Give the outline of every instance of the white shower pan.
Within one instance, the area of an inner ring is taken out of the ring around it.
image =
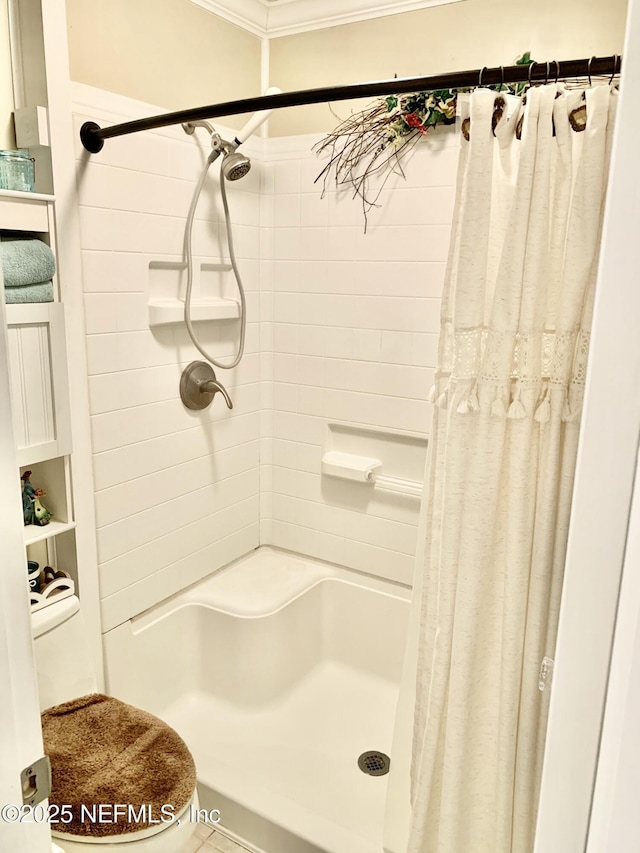
[[[181,733],[195,757],[201,807],[220,810],[223,827],[268,853],[373,853],[381,852],[387,776],[368,776],[359,769],[357,761],[362,752],[376,749],[389,755],[408,623],[410,593],[406,588],[345,569],[264,546],[166,602],[109,632],[104,638],[109,691],[117,697],[155,713]]]

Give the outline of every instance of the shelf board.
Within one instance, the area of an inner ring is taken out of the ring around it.
[[[45,202],[51,202],[55,201],[55,196],[50,194],[45,194],[33,192],[28,192],[0,189],[0,199],[8,198],[6,199],[25,200],[33,200]]]
[[[239,304],[237,300],[217,298],[202,298],[192,300],[191,307],[191,316],[192,322],[199,322],[217,320],[238,319],[240,312]],[[148,304],[148,314],[150,327],[184,322],[184,301],[177,299],[152,299]]]
[[[56,318],[64,313],[64,309],[59,301],[53,301],[51,302],[15,303],[10,303],[5,305],[7,325],[11,326],[35,323],[40,324],[52,322],[52,310],[57,313]],[[51,306],[59,306],[52,309]],[[56,322],[62,322],[58,318]]]
[[[46,233],[50,231],[49,212],[49,204],[54,201],[54,196],[45,194],[4,190],[0,190],[0,228],[8,230],[26,231]]]
[[[29,525],[25,525],[24,530],[24,540],[26,546],[48,539],[75,528],[76,522],[66,522],[50,521],[50,523],[44,526]]]

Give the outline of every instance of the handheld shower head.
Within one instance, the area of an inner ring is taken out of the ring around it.
[[[248,157],[236,151],[234,152],[226,152],[222,162],[221,168],[225,178],[230,181],[235,181],[245,176],[251,168],[251,163]]]
[[[257,112],[250,118],[244,126],[237,134],[234,141],[236,147],[245,142],[269,116],[274,111],[270,108]],[[270,95],[281,94],[282,90],[277,87],[269,87],[264,95]]]
[[[255,113],[238,133],[232,143],[225,143],[225,152],[221,168],[225,178],[230,181],[235,181],[245,176],[252,166],[249,158],[235,150],[268,118],[273,110],[269,109]],[[282,91],[276,87],[270,87],[265,94],[271,95],[280,93]]]
[[[185,225],[184,252],[187,270],[187,279],[184,308],[184,318],[189,336],[196,349],[210,362],[216,366],[227,369],[235,367],[240,361],[244,351],[246,324],[246,303],[244,290],[237,264],[233,245],[232,228],[227,197],[226,180],[234,181],[246,175],[251,167],[250,159],[236,150],[266,119],[273,110],[269,109],[254,114],[231,142],[222,139],[207,122],[196,122],[182,125],[186,132],[192,134],[196,126],[204,126],[211,134],[211,150],[195,190]],[[191,320],[191,307],[193,276],[192,230],[199,196],[205,183],[209,167],[221,155],[223,155],[220,174],[220,193],[224,210],[229,255],[238,288],[240,299],[240,339],[237,353],[231,362],[224,364],[218,361],[206,351],[195,335]],[[281,93],[279,89],[272,87],[266,91],[267,96]]]

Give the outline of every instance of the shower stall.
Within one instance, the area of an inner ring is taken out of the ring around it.
[[[324,165],[311,151],[319,137],[252,139],[244,145],[254,164],[225,162],[207,179],[213,159],[202,141],[175,128],[154,128],[141,143],[134,136],[112,143],[93,161],[77,147],[101,599],[107,690],[166,719],[186,740],[197,761],[203,806],[221,811],[224,830],[261,850],[285,853],[380,853],[390,767],[394,769],[393,737],[407,636],[430,415],[427,390],[434,382],[442,287],[453,211],[458,140],[452,128],[437,128],[381,189],[364,233],[361,206],[338,185],[323,188],[316,180]],[[74,88],[76,127],[126,118],[113,97],[106,106],[98,89]],[[198,376],[196,390],[177,398],[176,387],[199,353],[227,371],[224,381]],[[226,166],[243,176],[225,195]],[[399,831],[391,834],[387,853],[403,853]],[[233,278],[246,280],[239,301]],[[211,188],[221,182],[222,207]],[[189,405],[206,396],[209,406]]]
[[[108,632],[104,644],[111,691],[165,719],[186,741],[199,769],[199,804],[208,811],[219,809],[225,830],[262,849],[284,853],[315,853],[326,850],[365,853],[381,849],[386,791],[385,762],[390,750],[405,646],[409,599],[407,589],[336,566],[264,546],[164,603]],[[363,771],[357,761],[365,755]]]
[[[232,1],[168,0],[151,16],[146,2],[94,4],[87,0],[9,0],[0,25],[5,64],[3,149],[16,145],[11,111],[36,160],[36,194],[2,192],[3,227],[44,235],[56,255],[55,304],[5,310],[8,369],[0,369],[0,381],[20,416],[12,379],[23,378],[36,397],[43,382],[22,369],[44,366],[48,347],[14,350],[16,320],[36,335],[47,312],[57,374],[47,398],[68,407],[71,441],[34,460],[2,442],[5,561],[0,667],[7,690],[3,728],[7,747],[0,775],[6,804],[42,746],[24,575],[25,544],[73,576],[87,622],[100,689],[158,714],[182,735],[196,759],[201,807],[220,819],[221,846],[264,853],[405,853],[412,814],[410,775],[418,612],[426,521],[422,493],[434,407],[426,400],[435,378],[443,287],[453,215],[460,142],[454,126],[431,129],[376,194],[365,231],[361,199],[339,184],[317,180],[328,160],[312,152],[323,131],[352,108],[338,103],[335,87],[314,90],[301,101],[294,89],[335,79],[422,72],[425,32],[436,32],[427,52],[432,68],[468,67],[488,19],[480,3],[376,3],[383,18],[347,17],[336,1],[318,11],[319,31],[295,23],[291,32],[247,29]],[[602,253],[556,658],[540,675],[546,689],[553,674],[549,719],[534,853],[611,847],[613,805],[634,812],[622,735],[634,742],[625,666],[634,642],[636,585],[632,565],[625,575],[610,681],[609,663],[637,451],[640,400],[628,393],[638,376],[635,210],[638,123],[629,103],[637,77],[637,3],[632,2]],[[507,54],[531,46],[563,56],[620,51],[626,1],[617,0],[605,10],[534,7],[522,1],[480,47],[490,68],[430,79],[430,86],[503,87],[516,79]],[[138,119],[168,109],[261,92],[271,77],[291,92],[277,106],[325,103],[316,125],[280,112],[267,135],[254,134],[262,115],[242,126],[245,117],[273,104],[246,97],[235,111],[205,108],[171,126]],[[55,514],[45,541],[22,536],[17,476],[17,460],[33,463]],[[0,822],[1,847],[50,850],[49,827]],[[375,97],[424,88],[424,78],[343,88],[340,98]],[[562,78],[570,63],[551,61],[529,69],[529,83]],[[250,2],[266,18],[324,4]],[[595,57],[578,63],[582,80],[620,68]],[[111,129],[124,121],[147,131],[112,137]],[[476,403],[473,389],[459,405],[469,412]],[[7,437],[12,419],[6,405],[0,416]],[[386,49],[371,51],[376,29]]]
[[[253,161],[250,172],[227,186],[237,265],[246,290],[246,337],[242,361],[215,374],[234,404],[231,410],[218,392],[206,409],[188,409],[177,394],[181,374],[200,354],[185,331],[181,308],[188,282],[183,249],[184,222],[209,154],[209,134],[199,129],[190,137],[178,126],[112,141],[88,161],[78,148],[81,225],[106,689],[166,719],[187,741],[199,768],[202,806],[221,809],[223,829],[267,851],[377,853],[381,847],[388,774],[359,769],[358,758],[369,752],[389,757],[406,639],[430,408],[425,399],[435,368],[440,293],[453,200],[457,153],[454,133],[439,129],[406,165],[407,177],[386,185],[382,208],[371,213],[365,236],[360,205],[338,189],[324,193],[315,179],[324,165],[310,149],[318,137],[248,139],[241,149]],[[197,339],[218,362],[230,364],[238,351],[240,308],[228,251],[227,218],[218,193],[219,161],[211,165],[197,205],[192,205],[192,316]],[[101,106],[101,92],[76,86],[75,124],[115,121],[118,114]],[[371,477],[365,463],[371,458],[378,462]],[[223,138],[234,132],[215,124]]]

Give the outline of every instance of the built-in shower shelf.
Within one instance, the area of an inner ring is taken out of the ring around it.
[[[230,299],[215,298],[193,299],[191,305],[191,318],[193,322],[198,322],[237,319],[240,315],[240,307],[238,301]],[[148,302],[148,318],[150,327],[179,323],[184,323],[184,301],[177,299],[166,298],[164,299],[154,299]]]

